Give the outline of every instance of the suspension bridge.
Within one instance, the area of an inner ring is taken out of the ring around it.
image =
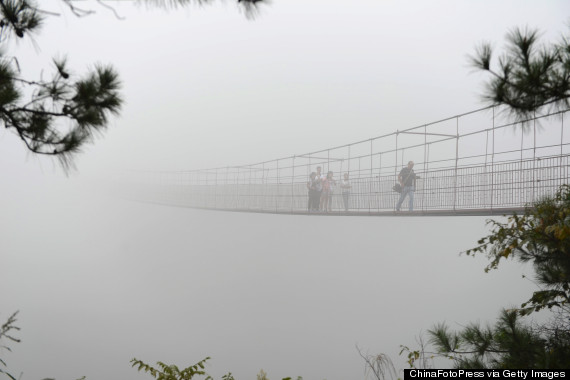
[[[321,165],[324,174],[332,170],[337,183],[332,198],[332,207],[328,215],[488,215],[516,213],[546,196],[553,195],[561,185],[569,182],[570,134],[564,122],[569,110],[546,112],[522,121],[513,122],[501,106],[491,106],[426,124],[335,147],[252,164],[183,171],[131,172],[126,186],[129,196],[143,201],[175,206],[229,211],[292,214],[308,214],[308,193],[307,184],[311,172]],[[415,161],[414,170],[419,177],[415,185],[414,211],[395,212],[400,194],[392,190],[398,175],[408,161]],[[339,183],[346,172],[349,178],[348,208],[344,204]]]

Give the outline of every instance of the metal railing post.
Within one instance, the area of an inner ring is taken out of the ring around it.
[[[456,120],[456,148],[454,178],[454,193],[453,206],[453,210],[456,211],[457,201],[457,197],[458,175],[458,168],[459,154],[458,156],[459,150],[459,117],[457,117]]]
[[[294,182],[295,164],[295,156],[293,156],[292,159],[292,167],[291,186],[291,213],[293,213],[294,209]]]

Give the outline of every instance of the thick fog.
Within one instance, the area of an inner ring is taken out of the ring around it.
[[[32,40],[10,41],[7,51],[17,57],[24,76],[47,75],[51,57],[68,53],[69,63],[80,73],[95,62],[112,63],[121,74],[126,103],[120,116],[75,161],[76,169],[66,176],[57,162],[30,154],[11,131],[0,131],[0,323],[17,309],[20,343],[10,345],[13,352],[0,351],[10,371],[25,380],[52,377],[59,379],[145,379],[128,365],[131,358],[187,365],[212,356],[207,369],[216,379],[230,371],[239,379],[252,379],[262,367],[272,379],[299,375],[308,380],[340,380],[364,378],[364,363],[356,351],[389,354],[398,369],[405,368],[405,358],[398,356],[400,345],[417,346],[415,338],[441,321],[457,329],[471,321],[494,321],[501,309],[524,302],[535,285],[520,276],[533,271],[511,262],[485,275],[486,259],[459,256],[489,231],[483,217],[331,217],[229,213],[152,205],[119,198],[110,180],[123,170],[181,170],[250,163],[338,145],[417,125],[481,107],[480,96],[485,77],[468,67],[467,57],[481,41],[492,41],[499,49],[509,28],[517,26],[541,27],[546,42],[567,31],[568,1],[535,2],[507,1],[338,1],[274,0],[250,20],[230,1],[169,11],[142,8],[127,2],[110,3],[124,20],[94,2],[84,2],[98,13],[81,19],[71,15],[61,1],[42,1],[42,5],[62,15],[47,18],[45,27]]]
[[[364,367],[354,345],[366,352],[389,354],[399,369],[405,367],[404,359],[398,356],[400,345],[416,346],[415,338],[438,322],[446,321],[456,329],[470,321],[493,321],[501,308],[521,304],[534,286],[520,275],[532,273],[511,263],[492,273],[484,274],[485,260],[459,256],[459,252],[472,247],[486,231],[482,217],[309,217],[219,212],[157,206],[98,197],[89,190],[45,187],[47,191],[22,204],[5,204],[2,210],[12,217],[2,220],[2,316],[18,309],[21,343],[13,346],[14,352],[4,355],[12,370],[24,371],[24,379],[46,378],[71,379],[85,375],[91,379],[114,378],[131,379],[146,378],[129,367],[130,358],[189,365],[207,356],[213,357],[208,370],[218,378],[229,371],[241,379],[253,378],[262,367],[273,378],[302,375],[306,379],[363,379]]]

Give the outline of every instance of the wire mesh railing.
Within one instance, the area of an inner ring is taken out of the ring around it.
[[[559,186],[569,182],[570,133],[565,132],[564,118],[568,110],[539,114],[526,120],[510,122],[496,105],[423,125],[344,145],[303,154],[253,164],[206,169],[172,172],[131,172],[129,178],[129,194],[141,200],[198,208],[257,212],[308,213],[308,193],[307,184],[310,174],[321,167],[323,173],[332,172],[336,181],[331,198],[331,213],[373,214],[394,212],[400,194],[392,190],[400,170],[409,161],[415,161],[414,170],[419,177],[416,181],[413,206],[415,211],[422,212],[516,209],[532,204],[542,197],[553,194]],[[340,181],[347,174],[350,188],[341,189]]]

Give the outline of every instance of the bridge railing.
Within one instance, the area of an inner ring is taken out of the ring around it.
[[[351,186],[348,212],[377,213],[394,211],[399,195],[392,190],[399,171],[410,159],[415,162],[414,170],[420,177],[416,183],[414,209],[419,211],[518,208],[532,203],[544,196],[553,194],[560,185],[569,182],[570,133],[565,130],[564,118],[568,110],[538,115],[528,120],[513,122],[508,121],[497,107],[489,107],[436,122],[333,148],[247,165],[177,172],[139,172],[131,178],[131,192],[139,199],[199,208],[264,212],[295,213],[307,212],[308,193],[306,185],[310,173],[320,165],[324,174],[332,170],[337,181],[337,187],[332,198],[332,212],[346,213],[339,185],[342,177],[347,172]]]

